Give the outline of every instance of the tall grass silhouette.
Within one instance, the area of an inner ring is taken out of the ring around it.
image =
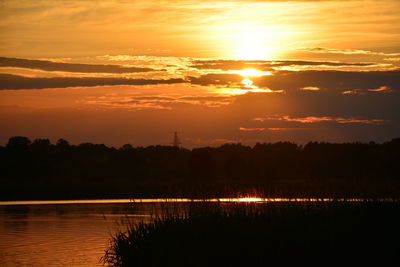
[[[329,203],[278,203],[265,205],[249,204],[195,203],[189,204],[185,212],[175,213],[166,212],[162,215],[154,217],[151,222],[134,224],[128,222],[127,229],[116,234],[113,238],[102,260],[105,265],[118,267],[133,266],[285,266],[293,265],[324,266],[358,266],[362,265],[391,266],[398,264],[398,256],[400,232],[400,207],[399,203],[365,202],[358,203],[340,202]]]

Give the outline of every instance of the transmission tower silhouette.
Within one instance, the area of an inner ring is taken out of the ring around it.
[[[173,141],[172,143],[174,147],[178,147],[179,148],[181,144],[180,139],[178,137],[178,133],[176,132],[174,132],[174,136]]]

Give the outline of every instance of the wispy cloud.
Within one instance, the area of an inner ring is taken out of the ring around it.
[[[180,103],[196,105],[202,105],[210,107],[218,107],[226,105],[231,104],[233,100],[232,97],[222,96],[186,96],[175,99],[175,103]]]
[[[239,70],[249,68],[254,68],[258,70],[266,71],[277,70],[289,67],[294,68],[309,69],[315,67],[348,67],[352,66],[361,67],[368,67],[375,66],[377,63],[363,62],[354,62],[346,63],[348,62],[326,61],[315,61],[293,60],[194,60],[190,66],[190,67],[198,69],[214,69],[226,71],[233,70]]]
[[[369,92],[384,93],[388,93],[394,91],[388,86],[379,86],[381,87],[370,89],[360,89],[346,90],[341,92],[341,94],[347,95],[345,94],[352,95],[361,95],[365,94]]]
[[[291,131],[296,130],[294,131],[301,130],[308,130],[308,128],[297,128],[279,127],[239,127],[239,130],[245,132],[254,132],[271,131]]]
[[[125,95],[121,96],[115,95],[106,95],[108,96],[92,97],[79,101],[82,103],[91,105],[102,108],[118,108],[135,110],[152,109],[172,109],[172,108],[182,104],[204,106],[212,108],[220,107],[232,103],[232,97],[214,96],[182,96],[160,95],[134,96]]]
[[[381,119],[360,119],[352,117],[341,117],[321,116],[317,116],[297,117],[293,117],[285,115],[281,116],[282,115],[273,115],[275,116],[257,117],[252,120],[259,121],[283,121],[287,122],[308,123],[334,122],[341,124],[355,123],[370,124],[380,124],[385,122],[385,120]]]
[[[400,62],[400,57],[395,57],[391,58],[384,58],[385,61],[387,61]]]
[[[278,0],[268,1],[204,1],[196,0],[174,1],[131,1],[113,0],[102,2],[81,0],[71,1],[64,0],[54,1],[43,0],[29,1],[2,0],[2,21],[0,25],[3,38],[1,49],[15,55],[21,54],[49,56],[44,54],[93,54],[118,53],[149,54],[187,55],[195,57],[235,57],[243,45],[243,37],[254,33],[269,45],[259,44],[264,48],[268,46],[274,50],[285,50],[295,43],[304,43],[308,46],[328,46],[332,41],[341,47],[347,43],[355,41],[359,44],[368,41],[369,47],[384,47],[397,42],[398,0],[375,1],[361,6],[359,1],[329,1],[304,0],[282,1]],[[354,15],[355,7],[359,12]]]
[[[354,89],[352,90],[345,90],[341,92],[341,94],[346,95],[360,95],[365,94],[365,91],[360,89]]]
[[[95,106],[96,108],[105,109],[117,109],[121,108],[125,110],[139,110],[152,109],[167,110],[172,109],[171,107],[158,103],[163,101],[135,101],[130,98],[126,97],[112,97],[108,96],[104,97],[90,98],[85,100],[81,100],[80,102],[86,104]]]
[[[253,127],[249,128],[251,127],[239,127],[240,132],[241,131],[248,132],[252,132],[257,131],[255,132],[264,131],[268,128]]]
[[[300,88],[300,90],[307,91],[317,91],[322,90],[318,87],[314,86],[305,86],[307,87]]]
[[[381,86],[381,87],[374,89],[368,89],[368,91],[373,92],[388,92],[392,91],[390,87],[386,86]]]
[[[340,49],[321,47],[310,47],[306,48],[298,49],[306,52],[319,53],[340,54],[351,55],[356,54],[367,55],[388,56],[400,56],[400,53],[393,53],[379,52],[366,50],[358,49]]]

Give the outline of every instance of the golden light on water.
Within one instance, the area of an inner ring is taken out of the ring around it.
[[[372,202],[398,202],[398,199],[386,198],[381,198],[377,199],[369,198],[270,198],[248,197],[243,197],[241,198],[220,198],[200,199],[178,198],[170,198],[136,199],[96,199],[74,200],[55,200],[21,201],[1,201],[0,206],[15,205],[45,205],[86,204],[104,204],[127,203],[163,203],[176,202],[180,203],[203,202],[257,202],[261,203],[280,202],[363,202],[367,201]]]
[[[250,197],[246,197],[244,198],[240,198],[239,197],[238,202],[260,202],[264,200],[261,198]]]

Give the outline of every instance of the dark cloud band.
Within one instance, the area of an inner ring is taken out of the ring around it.
[[[86,64],[63,63],[41,60],[32,60],[26,59],[12,58],[0,57],[0,67],[13,67],[34,69],[38,69],[46,71],[60,71],[69,72],[92,73],[129,73],[146,72],[155,71],[154,69],[148,68],[131,67],[127,67],[116,65],[108,65]]]
[[[381,88],[383,86],[390,88],[394,92],[399,92],[400,88],[400,71],[375,71],[361,72],[339,71],[277,71],[274,75],[258,77],[252,77],[253,85],[260,87],[266,87],[275,90],[284,90],[288,92],[298,91],[306,87],[314,87],[334,92],[339,90],[339,92],[356,89],[363,90],[367,92],[373,92],[371,89]],[[194,84],[205,85],[228,85],[240,83],[244,77],[237,74],[206,74],[198,77],[189,77],[190,82]]]
[[[6,74],[0,74],[0,89],[33,89],[54,88],[77,87],[81,86],[84,87],[86,86],[91,87],[95,86],[118,85],[140,85],[163,84],[173,84],[186,82],[182,79],[137,79],[115,78],[77,78],[67,77],[45,78],[30,78],[21,76]]]
[[[283,90],[289,93],[299,92],[300,93],[312,93],[308,90],[304,90],[304,88],[318,88],[317,93],[324,92],[342,93],[350,90],[354,90],[358,92],[371,94],[392,93],[400,92],[400,71],[378,71],[360,72],[338,71],[279,71],[271,75],[251,78],[253,85],[262,88],[268,88],[272,90]],[[228,86],[237,86],[241,84],[243,77],[237,74],[207,74],[196,77],[190,76],[185,79],[176,78],[172,79],[139,79],[117,78],[95,77],[84,77],[80,78],[72,77],[34,78],[8,74],[0,74],[0,89],[27,89],[58,88],[84,86],[123,85],[140,85],[163,84],[189,83],[207,86],[211,85]],[[381,90],[384,88],[388,90]]]
[[[347,63],[343,62],[321,61],[313,61],[285,60],[281,61],[257,60],[196,60],[192,62],[191,67],[199,69],[216,69],[228,71],[229,70],[237,70],[247,68],[256,68],[259,70],[273,70],[274,68],[283,67],[308,66],[320,66],[343,67],[356,66],[361,67],[372,66],[376,63]]]

